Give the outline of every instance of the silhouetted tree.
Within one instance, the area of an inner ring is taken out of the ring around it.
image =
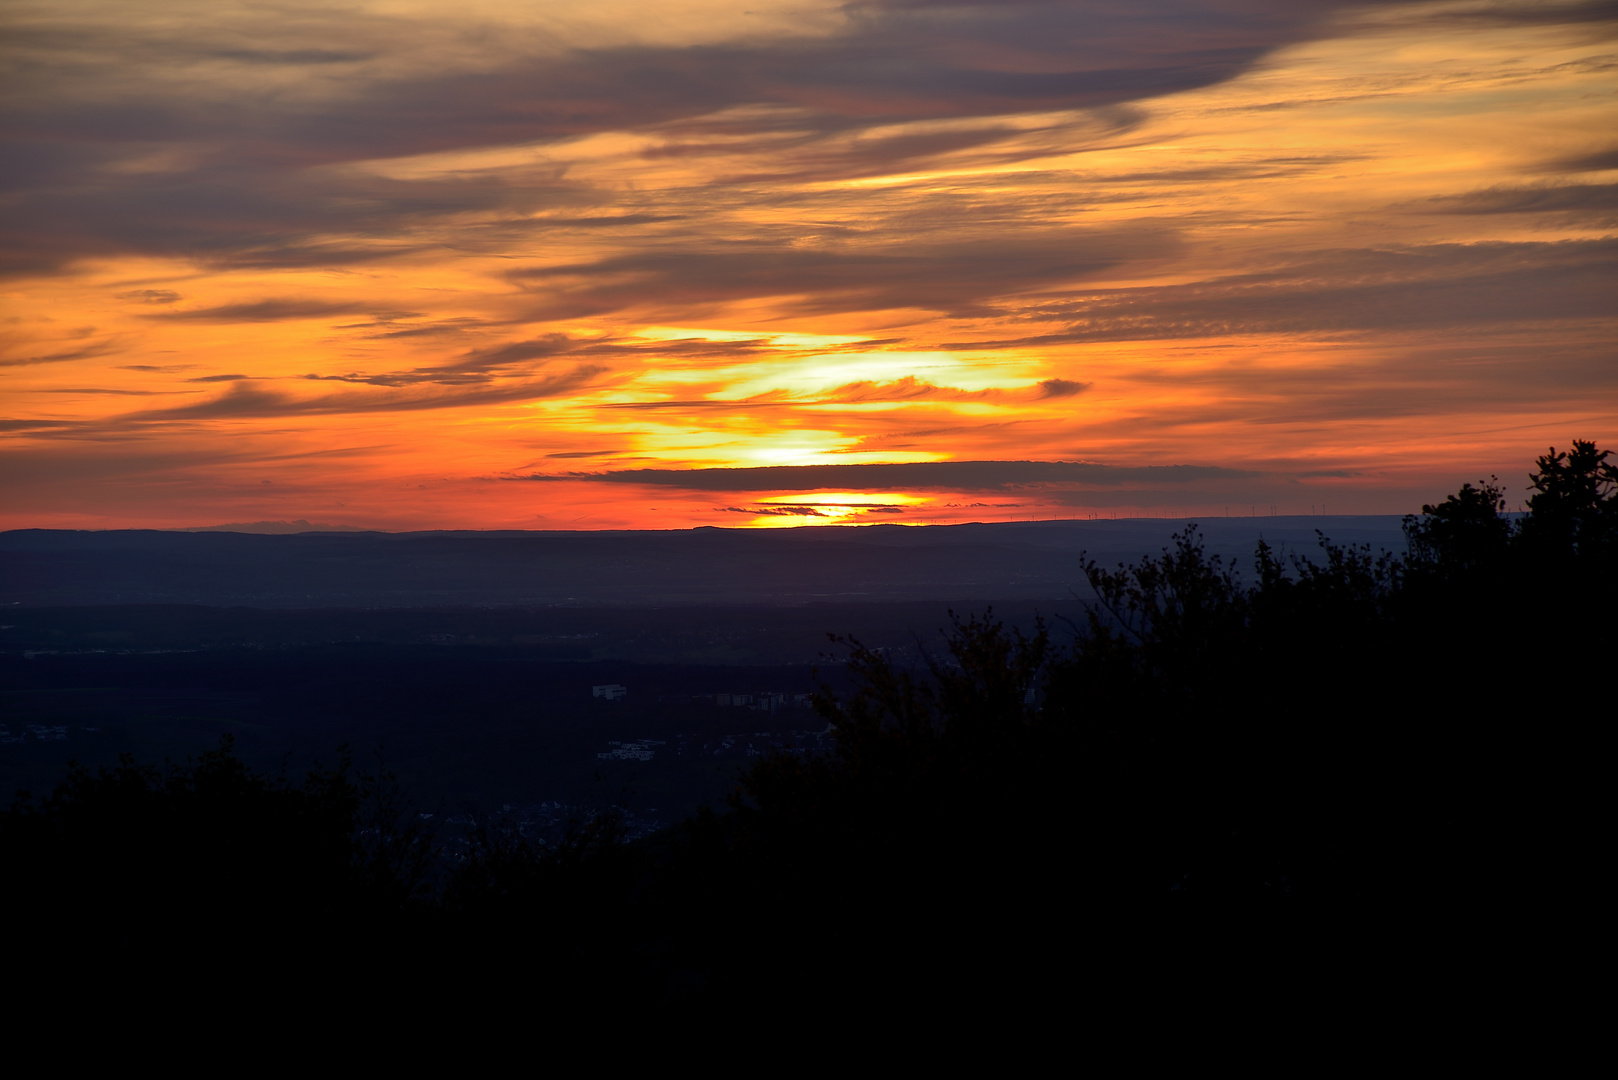
[[[1534,493],[1528,501],[1528,513],[1522,532],[1523,541],[1537,555],[1571,556],[1593,560],[1618,558],[1618,464],[1608,461],[1612,451],[1599,450],[1593,442],[1575,439],[1571,451],[1558,452],[1553,448],[1536,460],[1537,471],[1529,476]]]
[[[1506,500],[1496,477],[1474,487],[1469,482],[1439,505],[1423,504],[1421,516],[1408,515],[1403,522],[1412,564],[1447,573],[1461,572],[1496,565],[1504,558],[1515,532],[1512,521],[1505,513]]]
[[[138,764],[126,755],[117,766],[92,772],[75,764],[61,784],[41,800],[20,797],[0,819],[0,849],[5,851],[10,879],[3,899],[10,913],[59,946],[126,958],[206,964],[285,961],[380,931],[422,887],[431,857],[427,835],[396,803],[388,776],[356,775],[346,754],[333,769],[314,769],[299,784],[253,771],[235,755],[228,735],[217,750],[162,769]]]
[[[1087,610],[1088,634],[1079,640],[1079,655],[1089,669],[1091,678],[1121,683],[1133,693],[1180,695],[1196,692],[1223,664],[1226,656],[1245,642],[1249,612],[1249,595],[1240,585],[1238,575],[1217,556],[1208,557],[1194,524],[1175,536],[1172,547],[1158,557],[1146,557],[1130,568],[1121,564],[1111,572],[1082,557],[1082,568],[1098,601]]]

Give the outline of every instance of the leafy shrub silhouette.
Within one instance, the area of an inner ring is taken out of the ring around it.
[[[1536,460],[1537,470],[1529,479],[1534,490],[1520,534],[1523,546],[1535,555],[1560,561],[1577,560],[1610,577],[1614,558],[1618,556],[1618,465],[1608,461],[1612,451],[1599,450],[1592,441],[1575,440],[1570,451],[1558,452],[1553,448]]]
[[[140,765],[129,758],[93,773],[76,764],[57,788],[39,801],[21,797],[0,819],[0,843],[13,876],[5,895],[7,914],[32,926],[39,942],[108,959],[200,965],[276,962],[333,944],[383,932],[424,887],[431,863],[429,838],[412,817],[402,814],[389,775],[356,775],[346,753],[333,769],[315,769],[299,784],[253,771],[235,756],[228,735],[218,749],[164,768]]]
[[[1505,515],[1505,495],[1498,485],[1498,477],[1474,486],[1468,482],[1439,505],[1423,504],[1421,516],[1407,515],[1403,523],[1413,564],[1451,572],[1494,566],[1504,557],[1515,532],[1512,521]]]

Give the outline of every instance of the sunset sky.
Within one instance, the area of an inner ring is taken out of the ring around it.
[[[1618,4],[1603,2],[1334,3],[1323,0],[1105,0],[1078,2],[508,0],[230,3],[226,0],[12,0],[6,6],[0,527],[175,527],[290,519],[373,528],[609,529],[1267,513],[1403,513],[1495,472],[1519,495],[1534,455],[1578,437],[1618,445]]]

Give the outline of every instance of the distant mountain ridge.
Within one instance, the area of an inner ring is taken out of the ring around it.
[[[343,525],[314,523],[300,519],[293,521],[268,521],[174,528],[159,530],[169,532],[229,532],[268,535],[280,535],[313,532],[363,532],[374,531],[362,527]]]
[[[964,604],[1065,600],[1089,595],[1080,553],[1109,566],[1159,552],[1188,522],[1161,518],[920,526],[807,527],[787,530],[711,529],[634,532],[426,532],[394,534],[353,530],[269,534],[234,531],[86,531],[22,530],[0,533],[0,604],[43,606],[174,603],[287,609],[546,606],[629,606],[842,603],[929,601]],[[1316,552],[1316,529],[1337,542],[1403,551],[1399,516],[1216,518],[1199,523],[1208,550],[1250,573],[1254,548],[1261,537],[1276,549],[1305,554]]]

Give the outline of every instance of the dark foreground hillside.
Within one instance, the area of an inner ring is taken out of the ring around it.
[[[1091,560],[1081,567],[1097,601],[1066,638],[970,615],[955,622],[947,647],[910,662],[846,641],[843,679],[814,700],[830,742],[758,756],[725,807],[634,840],[619,815],[580,818],[551,838],[490,818],[447,842],[384,774],[348,763],[287,780],[246,768],[230,747],[165,771],[134,764],[74,775],[49,797],[13,808],[0,832],[16,880],[7,914],[54,944],[26,962],[114,980],[181,968],[209,986],[262,988],[291,978],[308,995],[410,1008],[426,986],[484,995],[483,1015],[509,1019],[677,1017],[700,1030],[762,1016],[906,1023],[929,1016],[1083,1017],[1156,1029],[1214,1015],[1276,1025],[1355,997],[1362,1011],[1427,1009],[1558,946],[1552,906],[1567,911],[1596,857],[1590,823],[1600,820],[1587,776],[1609,708],[1618,578],[1618,470],[1590,443],[1538,460],[1528,515],[1509,519],[1493,485],[1470,486],[1406,522],[1406,556],[1324,543],[1307,562],[1260,546],[1241,575],[1185,529],[1166,552],[1114,570]]]

